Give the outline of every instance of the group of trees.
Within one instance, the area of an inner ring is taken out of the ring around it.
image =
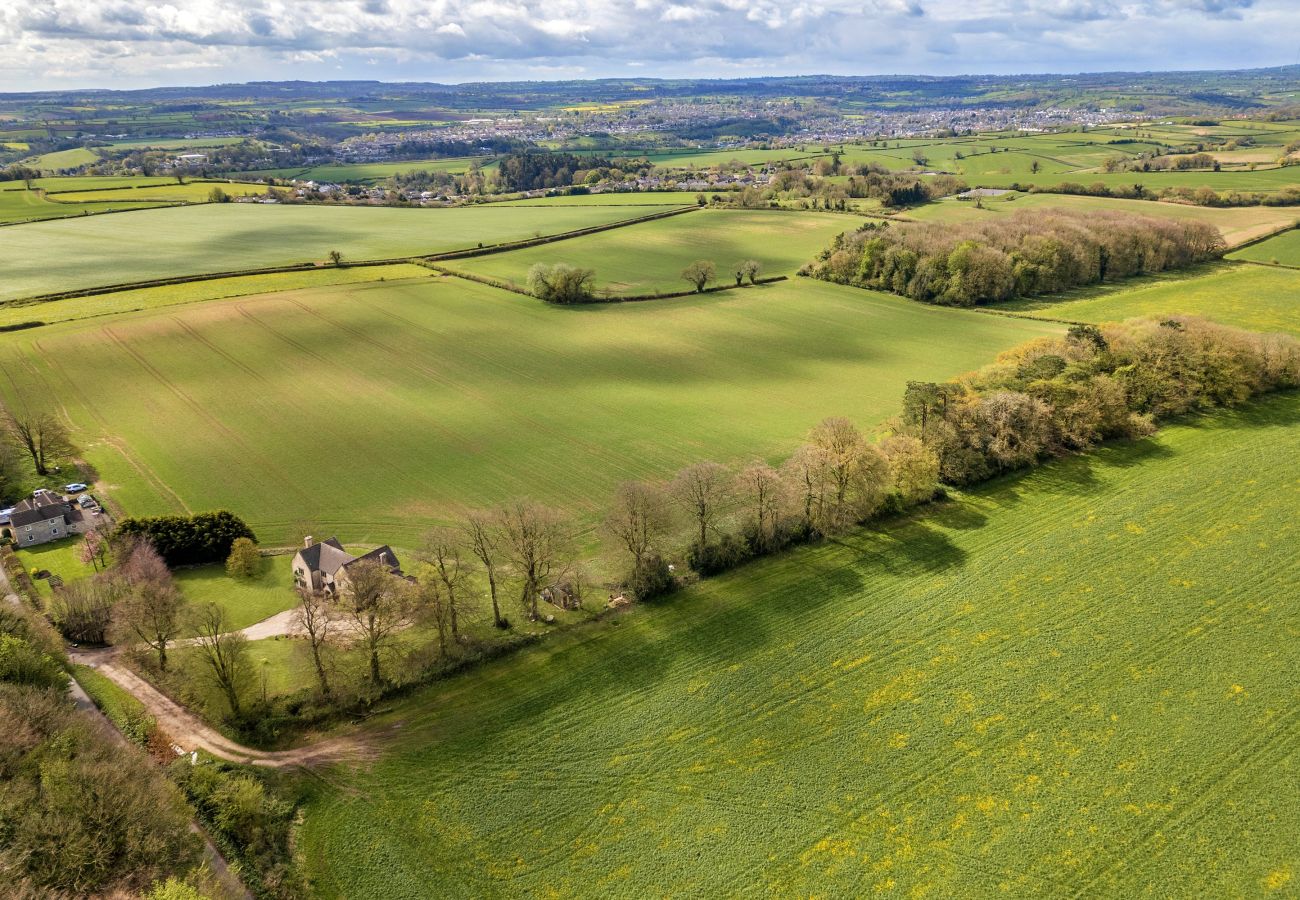
[[[172,874],[184,874],[200,862],[200,842],[189,830],[190,813],[180,792],[141,754],[117,742],[76,709],[67,695],[68,677],[58,644],[40,619],[6,605],[0,616],[0,717],[5,733],[0,749],[0,894],[11,897],[140,896],[156,881]]]
[[[1268,191],[1217,191],[1206,185],[1196,187],[1177,185],[1153,190],[1140,183],[1115,185],[1099,182],[1086,185],[1072,181],[1049,186],[1011,184],[1011,190],[1025,190],[1031,193],[1047,193],[1156,201],[1163,200],[1212,207],[1282,206],[1300,205],[1300,185],[1283,187]]]
[[[993,221],[964,224],[866,224],[851,236],[840,236],[810,269],[810,274],[826,280],[898,293],[925,302],[965,306],[1060,291],[1079,286],[1183,267],[1221,256],[1225,247],[1219,231],[1209,223],[1160,219],[1119,212],[1080,213],[1032,210]]]
[[[244,538],[255,541],[256,537],[246,523],[232,513],[222,510],[186,516],[175,515],[167,516],[127,518],[120,521],[116,529],[119,534],[147,539],[169,566],[197,565],[225,561],[230,555],[232,546],[237,539]]]
[[[529,270],[527,282],[529,292],[543,301],[559,304],[570,304],[590,302],[593,298],[594,284],[594,270],[561,263],[551,265],[536,263]]]
[[[497,168],[499,183],[504,191],[523,191],[563,187],[573,184],[575,172],[613,165],[610,160],[591,156],[582,156],[568,153],[524,151],[510,154],[502,157]]]
[[[947,384],[909,383],[895,435],[915,438],[938,457],[940,479],[951,485],[969,484],[1061,454],[1081,451],[1109,438],[1146,435],[1160,419],[1208,407],[1231,406],[1259,393],[1300,386],[1300,342],[1281,334],[1255,334],[1188,316],[1162,320],[1146,319],[1102,327],[1073,326],[1064,338],[1042,338],[1003,354],[994,365]]]

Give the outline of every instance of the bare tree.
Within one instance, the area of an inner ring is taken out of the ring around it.
[[[36,474],[43,477],[50,474],[50,467],[57,461],[72,454],[73,446],[65,426],[55,415],[49,412],[24,406],[20,409],[11,407],[5,410],[4,423],[6,432],[13,443],[25,451],[31,459]]]
[[[164,562],[152,545],[145,540],[123,541],[116,554],[121,561],[118,568],[120,598],[114,608],[114,622],[121,634],[137,636],[158,653],[158,667],[165,672],[167,665],[167,648],[181,630],[181,615],[183,608],[183,598]]]
[[[632,557],[634,576],[640,575],[648,558],[658,542],[664,539],[671,527],[671,518],[666,496],[658,485],[637,481],[620,483],[615,495],[614,506],[604,522],[605,531]]]
[[[682,270],[681,277],[691,285],[696,292],[703,292],[705,288],[716,277],[716,266],[712,261],[704,260],[697,260]]]
[[[381,654],[389,645],[395,632],[410,624],[413,608],[409,582],[392,574],[389,568],[371,560],[361,560],[347,567],[343,586],[339,592],[337,605],[340,611],[353,625],[365,648],[369,658],[370,681],[376,688],[382,683]]]
[[[772,545],[788,493],[787,487],[779,472],[762,460],[755,460],[737,476],[735,489],[737,496],[742,499],[747,511],[748,527],[757,550],[768,550]]]
[[[208,673],[216,687],[224,694],[233,717],[238,718],[241,712],[241,695],[246,687],[249,674],[247,654],[247,638],[239,631],[228,630],[223,610],[215,603],[208,603],[200,609],[196,617],[198,635],[195,641],[208,668]]]
[[[748,279],[751,284],[756,284],[758,276],[761,270],[761,263],[753,259],[748,259],[739,264],[738,273]]]
[[[475,510],[467,513],[463,526],[469,550],[483,564],[488,582],[495,628],[504,628],[508,624],[500,612],[498,598],[498,571],[501,553],[501,537],[499,525],[491,513]]]
[[[822,517],[822,510],[827,493],[827,462],[822,449],[805,443],[783,465],[782,472],[793,494],[798,498],[804,527],[815,532]]]
[[[421,617],[434,623],[438,633],[439,651],[440,658],[447,656],[448,608],[441,579],[431,564],[425,563],[421,567],[417,581],[416,600]]]
[[[710,532],[715,531],[717,520],[730,495],[733,477],[729,469],[717,463],[707,461],[688,466],[679,472],[670,486],[670,494],[684,508],[694,521],[696,546],[702,548],[708,545]]]
[[[555,510],[527,500],[518,500],[501,510],[500,521],[504,547],[521,584],[520,602],[532,621],[538,619],[538,601],[543,588],[553,572],[562,568],[570,555],[568,525]]]
[[[460,641],[458,622],[458,601],[463,599],[469,588],[467,567],[462,558],[462,535],[453,528],[439,527],[432,530],[426,535],[423,555],[440,585],[447,611],[447,621],[454,641]]]
[[[332,627],[329,605],[321,594],[306,588],[298,588],[299,602],[295,612],[295,620],[307,636],[318,681],[322,694],[327,696],[331,693],[331,689],[324,664],[322,653],[330,637]]]

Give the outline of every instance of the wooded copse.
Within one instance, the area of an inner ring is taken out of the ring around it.
[[[993,222],[957,224],[867,223],[854,233],[838,238],[806,272],[824,280],[897,293],[920,301],[945,305],[969,306],[1067,290],[1071,288],[1185,267],[1222,256],[1226,246],[1217,228],[1205,222],[1168,220],[1112,211],[1081,213],[1030,209]]]

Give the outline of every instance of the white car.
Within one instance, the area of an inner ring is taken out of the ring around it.
[[[71,483],[66,485],[64,489],[68,493],[76,493],[87,490],[88,485],[84,483]]]

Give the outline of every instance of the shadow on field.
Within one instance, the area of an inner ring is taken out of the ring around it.
[[[869,530],[842,540],[842,545],[862,553],[864,563],[873,568],[878,567],[895,576],[939,572],[963,565],[967,557],[966,551],[959,547],[941,530],[935,528],[930,520],[934,516],[893,521],[885,527]]]

